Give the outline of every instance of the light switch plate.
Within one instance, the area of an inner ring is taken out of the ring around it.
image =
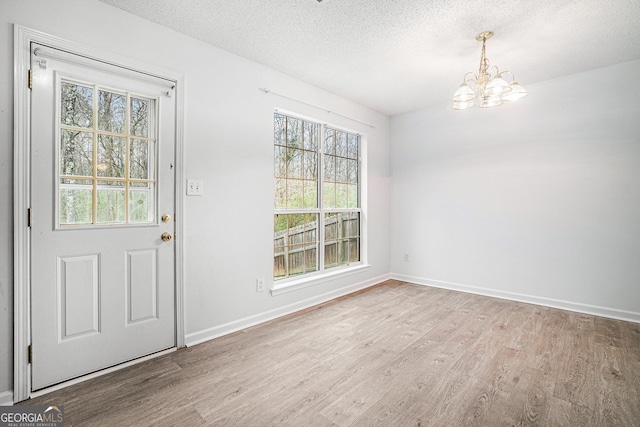
[[[187,179],[187,195],[198,196],[202,196],[204,193],[203,185],[203,181],[197,180],[193,180],[189,179],[188,181]]]

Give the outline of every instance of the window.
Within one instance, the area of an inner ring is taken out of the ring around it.
[[[274,119],[274,164],[275,192],[274,237],[274,279],[279,280],[351,265],[360,261],[361,232],[360,227],[361,210],[360,201],[360,136],[355,134],[275,112]]]
[[[57,144],[59,163],[57,167],[57,186],[58,225],[63,226],[152,223],[155,219],[155,100],[130,93],[65,79],[59,83],[59,138]]]

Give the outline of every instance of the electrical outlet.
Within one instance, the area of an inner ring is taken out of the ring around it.
[[[257,292],[261,292],[265,290],[265,279],[263,278],[260,278],[256,279],[256,290]]]
[[[197,180],[193,180],[189,179],[188,181],[187,179],[187,195],[198,196],[200,196],[204,194],[203,185],[203,181]]]
[[[404,253],[403,256],[403,261],[405,262],[409,262],[410,260],[409,254],[408,253]]]

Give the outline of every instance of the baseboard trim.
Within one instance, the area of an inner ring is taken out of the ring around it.
[[[192,333],[186,335],[185,342],[186,346],[191,346],[202,343],[221,336],[225,335],[278,318],[325,302],[378,284],[390,279],[392,274],[386,274],[373,278],[369,279],[328,292],[281,307],[253,315],[211,328]]]
[[[397,280],[408,282],[421,285],[458,291],[526,303],[571,311],[619,320],[640,323],[640,313],[599,306],[568,301],[509,292],[438,280],[392,273],[391,278]]]
[[[0,393],[0,406],[13,406],[13,392],[14,391],[10,390],[5,392]]]

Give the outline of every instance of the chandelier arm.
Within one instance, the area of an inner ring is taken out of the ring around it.
[[[475,82],[477,80],[477,76],[472,72],[467,72],[463,77],[463,82],[465,83],[469,81]],[[473,77],[469,79],[467,79],[467,77],[468,75],[470,75]]]
[[[504,70],[497,75],[500,77],[502,77],[503,74],[509,74],[511,76],[511,80],[512,82],[515,81],[515,77],[512,72],[508,71],[509,70]]]

